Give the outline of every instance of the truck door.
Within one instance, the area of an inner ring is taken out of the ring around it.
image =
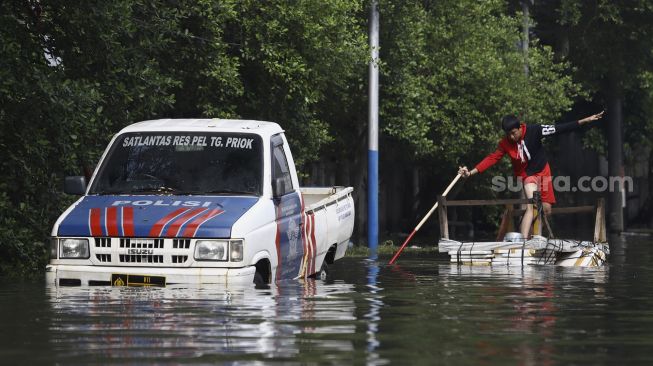
[[[279,134],[272,137],[271,142],[271,151],[273,198],[276,214],[276,222],[277,228],[275,241],[278,261],[276,279],[292,279],[300,275],[304,253],[303,224],[303,202],[298,187],[294,187],[282,136]]]

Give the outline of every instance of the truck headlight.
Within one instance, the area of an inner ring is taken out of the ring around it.
[[[228,241],[224,240],[197,240],[195,248],[195,253],[194,255],[196,260],[219,261],[226,261],[228,253]]]
[[[231,241],[230,242],[230,260],[233,262],[239,262],[243,260],[243,240],[233,240]]]
[[[62,238],[59,242],[60,253],[59,258],[64,259],[89,259],[89,244],[88,239],[66,238]]]

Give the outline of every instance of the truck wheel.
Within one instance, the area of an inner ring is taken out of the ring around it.
[[[263,276],[260,272],[256,271],[254,277],[253,283],[255,284],[255,288],[258,289],[264,289],[268,288],[268,285],[265,280]]]
[[[320,270],[316,276],[316,278],[317,278],[324,281],[327,280],[329,271],[328,269],[328,265],[325,260],[323,263]]]
[[[260,289],[269,289],[269,285],[271,277],[270,263],[268,259],[263,259],[258,261],[255,265],[256,270],[255,271],[253,282],[255,284],[255,288]]]

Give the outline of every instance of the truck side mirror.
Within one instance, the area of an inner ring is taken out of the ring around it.
[[[285,193],[285,183],[283,178],[279,177],[276,178],[272,180],[272,185],[273,197],[276,198],[283,196]]]
[[[74,195],[84,195],[86,191],[86,180],[84,176],[66,176],[64,183],[64,193]]]

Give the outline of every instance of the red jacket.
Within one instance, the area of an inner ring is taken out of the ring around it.
[[[526,177],[526,170],[527,162],[523,162],[519,157],[518,147],[517,143],[510,141],[506,135],[499,142],[496,150],[485,157],[481,162],[477,164],[475,168],[481,173],[489,168],[501,160],[503,156],[507,153],[510,157],[513,168],[513,172],[516,177]],[[521,128],[522,136],[525,136],[527,128],[525,124],[521,124]]]

